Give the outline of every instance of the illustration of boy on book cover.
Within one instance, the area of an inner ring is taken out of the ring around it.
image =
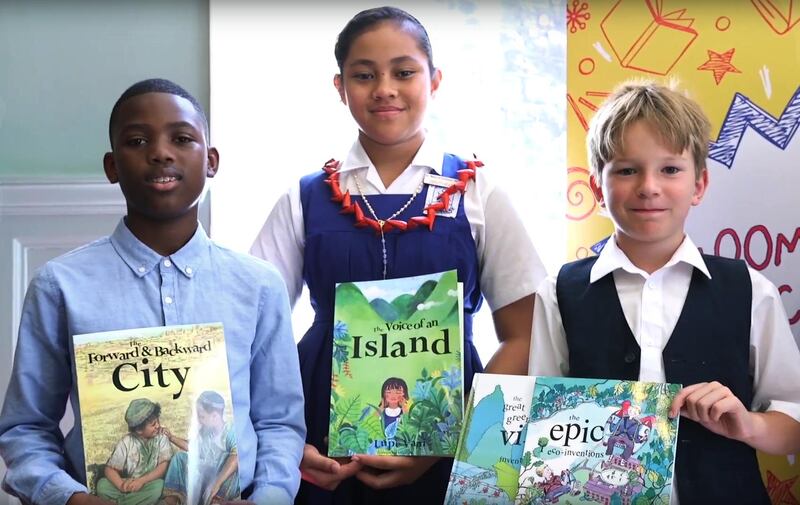
[[[345,456],[354,454],[403,455],[454,455],[461,427],[463,414],[462,335],[463,319],[461,295],[456,270],[441,273],[397,279],[337,284],[334,315],[331,399],[328,456]]]
[[[464,430],[455,456],[444,505],[513,505],[517,496],[519,472],[522,461],[526,429],[534,387],[535,377],[477,373],[474,378],[465,414]]]
[[[238,463],[222,324],[207,324],[136,329],[74,336],[74,347],[88,486],[91,493],[123,505],[156,505],[208,504],[232,500],[239,498]]]
[[[565,503],[669,504],[672,490],[673,467],[677,437],[678,419],[670,419],[667,414],[670,405],[681,385],[612,380],[537,377],[519,478],[517,503],[532,504]]]

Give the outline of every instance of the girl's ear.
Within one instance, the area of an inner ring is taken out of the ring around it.
[[[435,96],[441,82],[442,76],[442,72],[437,67],[431,77],[431,96]]]
[[[333,83],[339,94],[341,102],[347,106],[346,96],[343,81],[342,74],[335,74],[333,79]]]

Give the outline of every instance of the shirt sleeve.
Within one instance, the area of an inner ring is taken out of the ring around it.
[[[257,452],[253,494],[248,498],[260,505],[290,503],[299,488],[300,476],[299,467],[305,442],[304,399],[296,346],[292,335],[291,314],[286,291],[278,273],[271,269],[262,290],[256,334],[252,349],[250,396],[259,400],[251,402],[250,416],[257,438]]]
[[[465,208],[475,240],[481,272],[480,277],[481,289],[491,309],[495,311],[533,293],[536,287],[546,277],[546,270],[536,251],[524,224],[520,218],[507,194],[488,180],[482,170],[478,170],[474,187],[468,188],[465,203]]]
[[[569,374],[569,354],[563,325],[556,295],[556,278],[551,276],[546,278],[536,289],[529,362],[529,375],[540,376],[565,376]]]
[[[118,441],[107,461],[106,465],[122,473],[124,472],[128,454],[128,449],[125,443],[128,437],[126,436]]]
[[[290,302],[293,307],[302,292],[303,279],[302,277],[303,267],[304,244],[305,238],[303,212],[300,200],[299,183],[285,193],[276,203],[251,247],[250,254],[272,263],[278,270],[283,278],[287,288]]]
[[[751,365],[754,377],[754,392],[752,409],[778,411],[800,421],[800,377],[800,351],[794,339],[785,310],[776,287],[765,276],[749,268],[753,292],[751,323]]]
[[[55,287],[46,266],[32,281],[27,292],[23,307],[11,378],[0,417],[0,452],[8,468],[3,483],[3,488],[26,502],[44,505],[63,505],[75,492],[87,492],[86,487],[74,480],[65,470],[67,463],[64,456],[63,437],[58,425],[64,414],[72,383],[70,349],[63,305],[59,290]]]

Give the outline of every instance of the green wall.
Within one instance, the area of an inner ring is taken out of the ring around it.
[[[189,89],[207,109],[209,100],[209,70],[208,1],[188,0],[140,0],[133,2],[121,0],[0,0],[0,181],[50,178],[89,179],[102,177],[101,157],[108,148],[108,115],[118,96],[132,83],[150,77],[165,77]]]

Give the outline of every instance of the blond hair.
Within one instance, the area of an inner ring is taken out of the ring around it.
[[[600,179],[604,165],[624,151],[623,139],[626,128],[638,121],[643,121],[659,136],[662,143],[678,154],[688,149],[694,161],[696,177],[700,177],[705,169],[710,137],[710,123],[698,103],[676,90],[676,83],[661,85],[651,81],[624,82],[600,107],[591,121],[587,135],[587,148],[591,174]]]

